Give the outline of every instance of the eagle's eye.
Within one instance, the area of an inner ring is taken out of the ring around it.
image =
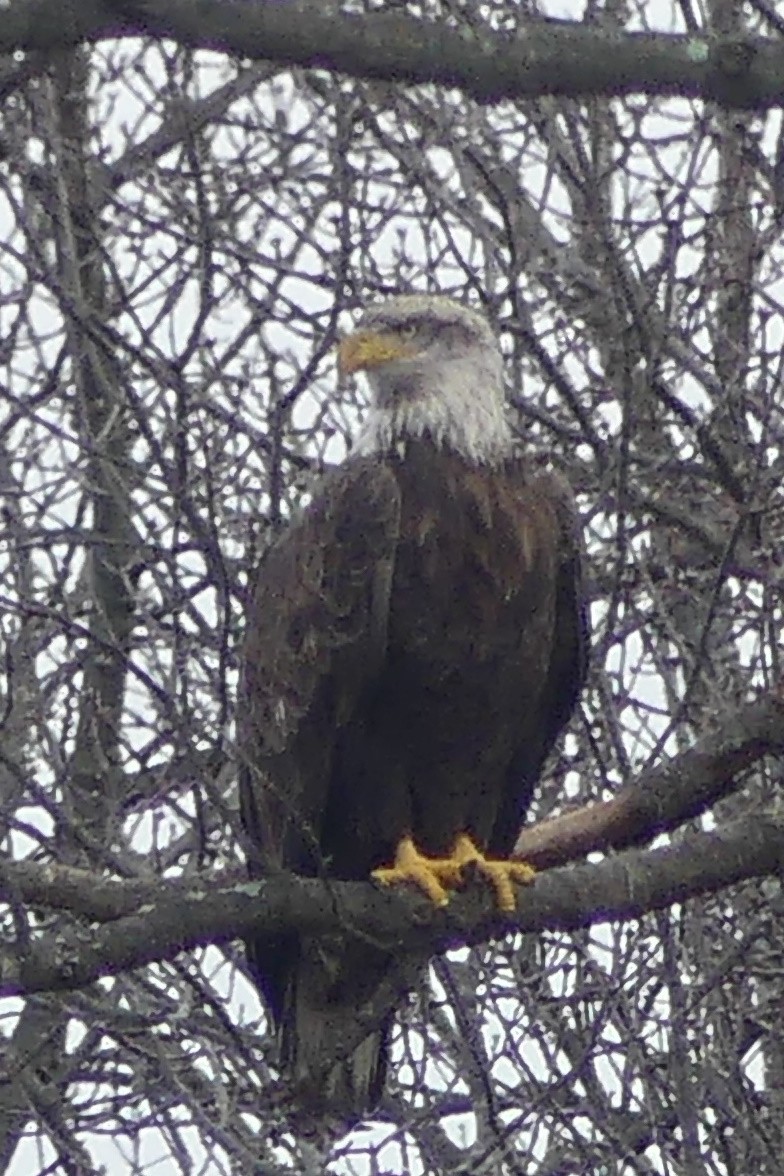
[[[400,327],[398,333],[403,340],[411,340],[417,335],[418,329],[416,325],[408,324]]]

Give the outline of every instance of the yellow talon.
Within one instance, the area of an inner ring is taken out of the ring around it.
[[[401,839],[396,851],[393,866],[375,869],[371,874],[371,879],[384,886],[398,885],[402,883],[413,883],[437,906],[442,907],[447,905],[449,899],[447,887],[453,888],[459,883],[461,875],[461,864],[452,858],[429,858],[421,854],[415,845],[412,838],[407,836]]]
[[[467,834],[461,834],[456,841],[451,855],[447,858],[429,858],[419,852],[411,836],[402,838],[397,848],[393,865],[374,870],[371,875],[374,881],[386,887],[406,883],[415,884],[438,908],[447,905],[449,898],[448,891],[460,885],[465,867],[470,865],[489,882],[495,893],[498,909],[506,913],[515,911],[516,899],[513,883],[529,884],[535,876],[534,868],[523,862],[486,858]]]
[[[509,913],[515,910],[516,900],[513,883],[529,884],[535,876],[535,870],[528,863],[499,859],[489,859],[475,846],[468,834],[462,834],[457,838],[451,859],[459,863],[460,869],[470,864],[486,879],[494,889],[499,910]]]

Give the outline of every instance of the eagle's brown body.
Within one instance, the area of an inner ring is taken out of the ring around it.
[[[423,854],[446,855],[461,832],[497,856],[510,854],[544,760],[573,709],[585,672],[584,618],[579,593],[579,545],[570,494],[555,476],[534,472],[522,458],[479,465],[424,436],[398,444],[388,452],[351,458],[326,480],[315,499],[271,548],[262,564],[248,616],[239,724],[242,811],[254,874],[279,866],[301,874],[360,880],[391,860],[402,835],[411,833]],[[368,945],[336,935],[333,940],[301,942],[296,936],[249,943],[249,959],[280,1029],[283,1060],[306,1098],[364,1110],[377,1096],[382,1078],[384,1025],[372,1020],[373,997],[394,972],[400,992],[410,985],[422,960],[408,967]]]

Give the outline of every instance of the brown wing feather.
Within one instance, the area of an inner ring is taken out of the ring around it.
[[[401,502],[396,481],[387,467],[370,459],[351,459],[328,477],[315,498],[271,547],[262,562],[248,610],[239,695],[238,734],[240,805],[251,875],[258,876],[277,867],[312,875],[322,868],[319,839],[336,739],[383,661],[385,653],[390,592]],[[281,1015],[285,991],[300,955],[296,939],[277,938],[248,943],[249,963],[278,1020]]]
[[[527,722],[507,772],[505,787],[490,841],[491,853],[505,856],[512,852],[543,764],[573,712],[584,684],[588,667],[590,628],[582,581],[582,530],[573,494],[567,482],[554,472],[538,474],[530,482],[525,494],[542,507],[547,523],[539,534],[554,550],[553,613],[551,634],[541,671],[541,689],[533,723]]]

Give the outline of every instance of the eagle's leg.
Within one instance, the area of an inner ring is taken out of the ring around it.
[[[516,901],[513,883],[524,884],[530,883],[535,875],[535,870],[528,863],[501,859],[489,859],[477,848],[468,834],[460,834],[457,839],[450,860],[456,863],[460,872],[464,866],[471,864],[479,874],[486,878],[494,889],[499,910],[506,912],[514,912]]]
[[[409,883],[416,885],[437,906],[445,906],[448,902],[448,888],[453,888],[459,884],[462,865],[453,855],[448,858],[429,858],[420,853],[411,837],[405,835],[398,844],[392,866],[374,870],[371,875],[372,879],[382,885],[388,886]]]

